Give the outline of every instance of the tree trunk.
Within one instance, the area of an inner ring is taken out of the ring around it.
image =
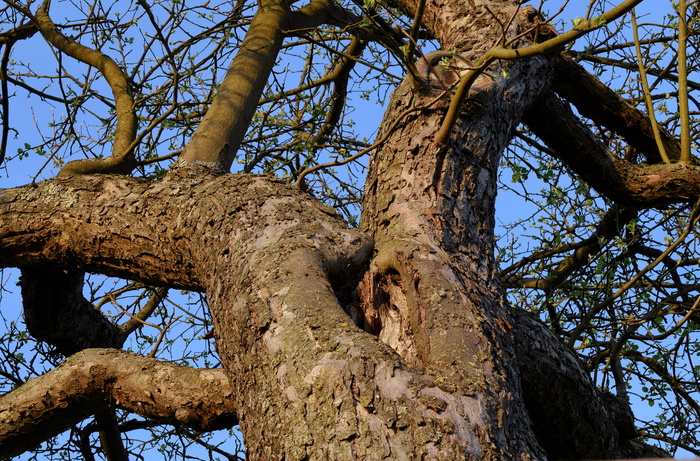
[[[499,427],[489,427],[487,395],[455,393],[455,377],[426,374],[420,367],[412,367],[383,342],[354,326],[340,304],[332,286],[342,287],[348,276],[358,276],[371,248],[369,239],[349,228],[327,207],[304,196],[291,187],[263,177],[207,175],[194,171],[176,173],[155,185],[118,177],[73,177],[5,191],[0,203],[5,219],[0,236],[3,242],[2,265],[21,265],[59,260],[82,269],[205,291],[213,313],[219,353],[230,379],[250,457],[366,459],[429,457],[447,459],[466,457],[537,455],[536,443],[526,431],[523,438],[500,427],[509,420],[505,412],[499,416]],[[53,219],[20,220],[19,215],[44,216],[50,214],[49,207],[56,211]],[[500,388],[492,393],[508,404],[510,390]],[[481,382],[479,388],[503,385]]]
[[[381,130],[389,136],[371,158],[364,199],[361,231],[349,229],[333,210],[280,181],[261,176],[216,174],[194,160],[152,183],[116,176],[69,177],[4,191],[0,197],[0,265],[23,267],[50,264],[55,271],[65,267],[205,292],[214,318],[217,349],[231,386],[233,400],[250,459],[458,459],[511,460],[608,457],[625,452],[629,421],[608,409],[570,351],[536,321],[514,311],[505,300],[493,252],[496,182],[499,159],[525,111],[550,87],[553,59],[541,57],[492,66],[471,94],[446,144],[435,143],[451,98],[444,82],[454,80],[453,70],[434,68],[437,85],[419,88],[406,80],[394,93]],[[425,25],[445,48],[463,51],[451,63],[466,68],[504,35],[527,43],[534,10],[488,0],[486,9],[469,2],[435,3],[426,2]],[[1,411],[0,422],[12,422]],[[70,298],[79,310],[81,299]],[[410,13],[412,4],[399,5]],[[221,168],[216,161],[203,163]]]

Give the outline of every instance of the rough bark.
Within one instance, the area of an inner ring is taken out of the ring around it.
[[[480,450],[468,421],[454,415],[460,406],[449,393],[437,387],[435,379],[409,370],[400,358],[377,339],[353,326],[337,301],[329,280],[359,269],[371,248],[369,240],[357,231],[349,230],[328,208],[271,179],[251,176],[206,176],[200,171],[172,176],[154,185],[119,177],[78,177],[48,181],[37,186],[5,191],[2,196],[2,214],[8,221],[2,228],[4,265],[20,265],[28,259],[61,261],[88,270],[183,287],[205,289],[215,318],[219,351],[230,375],[250,453],[295,457],[381,458],[392,454],[433,453],[444,441],[449,451]],[[37,217],[49,213],[52,208],[54,219],[18,223],[17,216],[33,210]],[[99,208],[101,200],[115,207],[108,214]],[[300,428],[293,438],[286,433],[288,427]],[[434,406],[445,409],[445,415],[435,415]],[[176,224],[170,228],[160,228],[165,223]],[[337,412],[328,414],[329,403]]]
[[[331,210],[276,181],[258,176],[209,176],[196,172],[182,172],[153,185],[119,177],[78,177],[48,181],[38,185],[5,191],[0,202],[1,211],[7,220],[1,231],[3,265],[20,265],[28,259],[62,261],[89,270],[175,286],[205,289],[213,312],[219,351],[230,378],[249,453],[272,457],[302,458],[308,456],[342,459],[427,456],[453,458],[471,455],[481,458],[496,449],[507,457],[505,434],[496,439],[484,428],[485,396],[453,394],[452,378],[428,375],[409,367],[398,355],[374,337],[353,326],[337,299],[330,282],[360,269],[371,249],[370,241],[359,232],[347,229]],[[31,211],[36,217],[52,213],[54,219],[21,221],[17,217]],[[108,214],[98,205],[102,200],[113,207]],[[168,229],[160,229],[165,222],[176,224]],[[287,432],[290,427],[298,428],[291,437]],[[175,269],[169,261],[182,262]],[[479,388],[489,385],[481,380]],[[507,400],[508,390],[500,397]]]
[[[158,281],[185,288],[204,290],[209,298],[216,325],[217,344],[231,384],[233,408],[237,409],[250,456],[334,459],[414,459],[421,456],[433,459],[542,459],[522,404],[512,335],[515,325],[507,312],[495,280],[469,277],[491,277],[493,270],[483,258],[467,266],[468,271],[456,270],[440,248],[428,254],[428,259],[402,259],[403,266],[416,268],[408,293],[429,295],[431,304],[418,296],[438,340],[423,333],[429,347],[422,352],[436,363],[409,363],[385,344],[354,326],[340,305],[332,286],[342,286],[348,274],[360,274],[372,244],[363,234],[346,228],[330,209],[278,181],[258,176],[207,175],[198,170],[182,171],[154,184],[121,177],[73,177],[5,191],[0,196],[2,265],[18,265],[31,258],[36,262],[50,261],[149,282]],[[167,421],[174,416],[180,423],[196,417],[180,409],[182,403],[212,398],[207,388],[189,395],[179,383],[168,385],[154,369],[161,365],[142,365],[131,355],[122,364],[98,351],[91,366],[64,367],[2,398],[4,426],[10,433],[0,438],[9,446],[17,446],[17,439],[35,442],[69,424],[112,404]],[[46,425],[17,412],[16,399],[31,392],[53,397],[34,415],[50,421]],[[82,384],[72,394],[61,387],[65,382]],[[160,395],[180,406],[161,408]],[[445,307],[440,320],[436,310],[438,303]],[[56,377],[70,367],[66,380]],[[176,393],[158,392],[159,385]],[[69,359],[79,362],[86,352]],[[174,269],[168,258],[181,264]],[[202,407],[202,418],[210,411]],[[197,382],[189,375],[183,380]]]
[[[109,409],[113,405],[167,423],[181,424],[197,430],[212,430],[226,428],[237,423],[229,380],[221,370],[196,369],[165,363],[122,351],[99,349],[90,349],[74,355],[57,368],[28,382],[0,399],[0,457],[4,459],[26,451],[93,414]]]
[[[360,317],[365,326],[400,353],[413,366],[436,376],[457,395],[476,396],[483,409],[480,439],[489,440],[492,446],[481,445],[483,459],[511,459],[539,455],[539,445],[554,459],[600,458],[622,454],[632,434],[616,428],[613,415],[573,355],[546,329],[533,320],[513,312],[504,299],[493,256],[494,209],[498,160],[523,114],[548,91],[555,58],[543,57],[508,65],[509,79],[498,78],[499,68],[489,70],[494,78],[475,87],[447,145],[438,145],[434,140],[445,113],[446,100],[432,104],[428,101],[440,92],[416,93],[406,82],[394,93],[382,130],[393,130],[383,147],[371,159],[363,205],[362,228],[375,239],[375,257],[361,287],[363,303]],[[426,2],[426,24],[439,40],[460,50],[459,60],[473,63],[495,39],[494,15],[514,19],[506,35],[533,29],[531,10],[524,9],[517,14],[501,4],[489,3],[489,13],[474,8],[459,12]],[[424,106],[398,123],[406,109]],[[486,32],[474,35],[475,26]],[[579,398],[575,405],[562,406]]]
[[[391,134],[371,160],[363,209],[362,232],[349,229],[332,210],[280,181],[253,175],[228,176],[211,172],[225,168],[239,136],[207,123],[185,152],[181,165],[161,181],[145,182],[118,176],[69,177],[4,191],[0,196],[0,264],[37,271],[65,269],[100,272],[146,283],[205,291],[213,315],[218,351],[231,385],[230,408],[236,408],[250,459],[544,459],[546,450],[553,458],[618,456],[630,435],[605,404],[572,355],[540,325],[511,311],[497,276],[493,248],[494,212],[498,160],[524,113],[547,97],[553,70],[552,57],[509,63],[507,80],[496,65],[487,70],[494,78],[485,80],[472,94],[446,144],[433,142],[450,99],[437,88],[417,93],[407,81],[396,90],[382,128]],[[445,49],[457,49],[461,62],[472,63],[504,34],[527,42],[534,11],[495,1],[446,3],[428,0],[423,21]],[[108,394],[107,401],[166,420],[192,419],[187,404],[165,410],[158,406],[157,374],[143,368],[129,375],[122,364],[110,374],[101,351],[90,366],[79,367],[80,379],[90,391],[86,415],[70,406],[49,424],[58,429],[102,408],[106,396],[95,389],[123,389],[122,380],[134,379],[142,397]],[[21,394],[46,387],[29,385],[0,399],[8,407],[6,428],[38,441],[47,435],[42,422],[28,428],[11,403]],[[43,414],[49,419],[57,408],[81,393],[59,389]],[[263,11],[278,29],[285,23],[286,11]],[[230,86],[219,99],[228,115],[236,104],[226,101],[237,89]],[[271,48],[280,46],[282,34],[275,31]],[[398,6],[412,13],[413,3],[399,1]],[[227,130],[243,124],[227,120]],[[83,304],[77,294],[68,303]],[[258,68],[263,76],[270,62]],[[562,404],[572,404],[562,416]],[[573,401],[584,394],[589,401]]]
[[[538,76],[548,74],[548,60],[538,59],[514,65],[509,82],[497,78],[479,88],[464,110],[470,115],[460,119],[447,145],[437,145],[433,140],[441,124],[448,98],[410,115],[397,125],[393,123],[406,109],[427,105],[440,91],[416,94],[406,82],[394,94],[382,129],[394,129],[381,150],[373,155],[368,173],[361,227],[375,238],[376,255],[362,287],[367,324],[387,343],[404,354],[409,363],[437,377],[443,386],[462,398],[468,414],[478,414],[479,422],[472,422],[480,441],[480,456],[484,459],[516,459],[543,456],[533,435],[531,423],[523,403],[513,344],[513,324],[496,277],[493,250],[494,206],[498,160],[515,127],[520,113],[548,82]],[[457,13],[427,2],[426,21],[446,43],[464,51],[459,57],[467,62],[475,62],[486,47],[495,44],[496,35],[476,38],[474,26],[492,32],[493,15],[474,7]],[[517,31],[523,18],[519,17],[512,26],[512,32]],[[495,14],[512,15],[513,11],[494,9]],[[446,17],[461,19],[448,24]],[[411,338],[409,349],[403,337]]]
[[[517,114],[505,114],[509,109],[502,95],[510,93],[516,99],[517,88],[506,91],[495,83],[489,92],[469,107],[470,120],[457,125],[453,143],[440,147],[432,141],[444,113],[438,106],[419,113],[398,126],[381,151],[373,156],[368,174],[362,221],[363,227],[376,241],[376,255],[362,287],[367,322],[379,337],[398,350],[407,349],[402,336],[412,338],[404,356],[410,364],[438,377],[442,385],[463,399],[462,405],[482,421],[472,423],[481,442],[480,455],[484,459],[516,459],[520,457],[541,457],[522,399],[512,339],[513,327],[495,272],[493,253],[493,208],[498,158],[514,127],[507,120],[517,120]],[[396,119],[405,108],[426,103],[430,96],[414,95],[408,85],[403,85],[394,95],[386,120]],[[377,293],[384,293],[385,302]]]

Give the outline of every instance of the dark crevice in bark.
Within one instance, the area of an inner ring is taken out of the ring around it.
[[[362,266],[363,267],[354,269],[348,268],[341,273],[333,274],[329,274],[328,278],[339,304],[348,315],[354,324],[366,331],[370,332],[363,327],[362,314],[360,307],[360,296],[358,290],[358,286],[368,268],[367,264]]]

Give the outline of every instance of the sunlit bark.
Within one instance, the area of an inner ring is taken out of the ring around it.
[[[4,458],[19,455],[89,416],[116,406],[159,421],[182,424],[197,430],[212,430],[229,427],[237,422],[228,378],[219,370],[195,369],[161,362],[121,351],[102,349],[90,349],[73,356],[57,368],[28,382],[12,392],[0,397],[0,456]]]

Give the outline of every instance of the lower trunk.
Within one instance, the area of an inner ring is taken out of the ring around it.
[[[464,324],[455,326],[448,334],[462,337],[463,355],[452,359],[447,346],[433,363],[425,367],[413,358],[403,358],[384,342],[354,326],[332,287],[342,285],[341,278],[360,273],[370,249],[358,236],[330,217],[310,212],[310,207],[296,196],[282,197],[278,191],[254,190],[256,203],[237,213],[237,229],[250,229],[246,232],[223,232],[232,236],[231,242],[217,242],[218,250],[212,253],[212,242],[203,240],[195,246],[203,252],[194,259],[208,259],[211,271],[204,282],[215,322],[218,351],[231,378],[249,457],[271,459],[465,459],[533,459],[542,457],[532,433],[521,429],[529,424],[508,386],[518,384],[501,373],[491,373],[492,362],[507,363],[507,359],[491,358],[510,353],[505,343],[493,348],[491,339],[470,338]],[[275,227],[259,226],[267,216],[275,216]],[[476,364],[462,368],[468,353]],[[454,290],[445,296],[460,295]]]
[[[591,382],[573,372],[575,386],[554,378],[562,367],[577,370],[575,361],[542,361],[542,356],[564,354],[560,345],[542,331],[521,338],[519,328],[537,331],[524,320],[513,321],[496,279],[487,239],[452,254],[417,232],[421,225],[441,222],[437,213],[422,220],[405,214],[406,232],[392,241],[379,238],[373,260],[360,285],[360,302],[341,305],[334,287],[343,286],[347,277],[361,277],[373,245],[362,233],[347,228],[328,208],[280,182],[257,176],[209,176],[181,171],[153,184],[120,177],[72,177],[2,192],[0,211],[7,219],[0,228],[1,264],[24,266],[27,261],[68,263],[81,269],[207,292],[214,318],[217,346],[233,390],[233,406],[238,413],[251,459],[543,459],[530,419],[534,408],[552,409],[551,395],[522,388],[518,370],[530,361],[543,363],[549,379],[574,400],[580,389],[592,390]],[[578,421],[595,421],[586,414],[572,412],[569,419],[560,410],[562,427],[544,426],[564,441],[576,436]],[[359,312],[371,335],[354,325],[346,311]],[[585,453],[603,457],[615,443],[604,442]],[[521,381],[536,389],[548,389],[532,372]],[[515,335],[531,354],[516,361]],[[494,193],[482,183],[472,186],[487,198]],[[465,235],[490,221],[463,227]],[[28,219],[47,215],[49,206],[55,219]],[[106,214],[100,203],[112,204]],[[551,412],[541,411],[545,422]]]

